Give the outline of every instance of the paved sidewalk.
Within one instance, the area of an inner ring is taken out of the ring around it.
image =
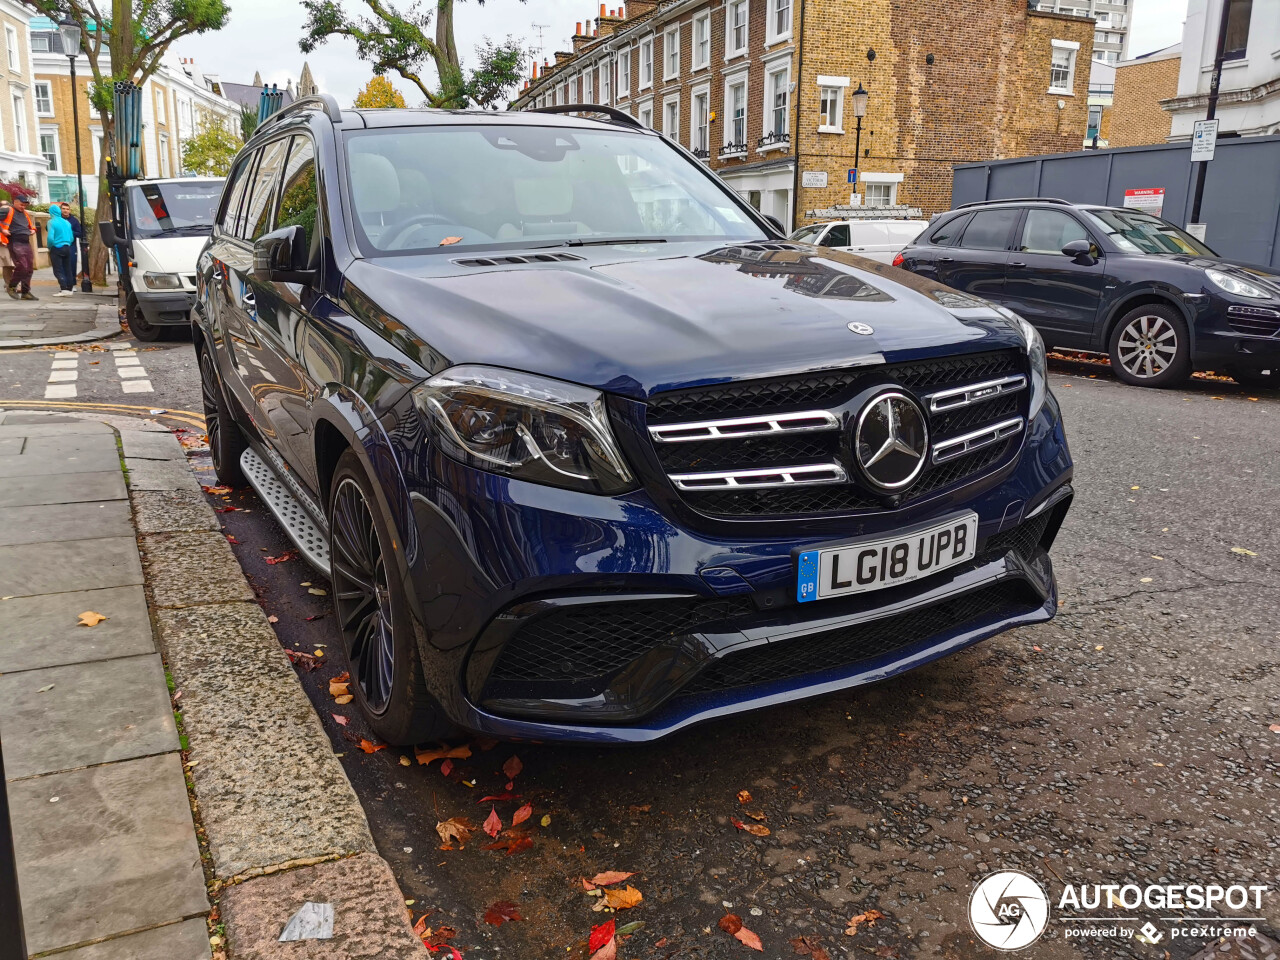
[[[32,292],[40,299],[36,301],[14,300],[0,292],[0,348],[20,347],[99,340],[120,333],[114,278],[110,278],[107,286],[98,288],[87,294],[77,289],[71,298],[54,297],[59,288],[49,268],[43,268],[33,275]]]
[[[42,414],[0,411],[0,621],[0,719],[28,950],[32,955],[55,951],[69,960],[191,960],[210,957],[206,917],[209,905],[163,665],[152,634],[139,555],[115,431],[105,424]],[[95,626],[77,625],[82,613],[93,611],[107,617]]]

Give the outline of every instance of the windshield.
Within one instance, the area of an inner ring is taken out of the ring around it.
[[[813,242],[818,234],[825,228],[826,223],[804,226],[791,234],[789,239],[798,242]]]
[[[168,236],[207,234],[211,232],[217,205],[222,191],[223,181],[219,179],[137,184],[128,188],[133,236],[141,239]]]
[[[493,246],[538,247],[630,240],[645,242],[700,239],[729,240],[762,239],[763,233],[727,190],[657,137],[622,130],[486,124],[473,126],[438,126],[373,130],[352,134],[347,141],[348,170],[362,248],[369,252],[429,252]]]
[[[1149,214],[1107,209],[1085,210],[1087,216],[1123,251],[1153,254],[1189,254],[1207,256],[1216,256],[1213,251],[1185,232],[1168,222]]]

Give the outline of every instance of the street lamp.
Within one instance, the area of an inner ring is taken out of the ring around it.
[[[78,116],[78,93],[76,85],[76,61],[80,51],[81,39],[81,27],[68,17],[59,22],[58,27],[65,53],[69,58],[75,147],[77,184],[81,230],[80,247],[80,268],[84,277],[81,283],[81,291],[92,292],[92,283],[88,276],[89,268],[87,238],[85,227],[84,190],[81,169],[81,157],[80,134]]]
[[[863,118],[866,114],[869,94],[859,82],[859,87],[851,95],[853,110],[856,121],[855,154],[855,169],[859,168],[861,164],[860,137]]]

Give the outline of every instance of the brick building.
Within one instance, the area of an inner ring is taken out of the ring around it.
[[[614,105],[689,147],[753,205],[788,225],[803,222],[806,210],[853,202],[879,206],[907,203],[933,213],[949,207],[952,166],[958,162],[1078,149],[1087,118],[1087,93],[1094,21],[1088,18],[1029,10],[1025,0],[1004,0],[966,5],[963,15],[940,20],[938,5],[920,0],[868,0],[852,15],[848,5],[832,0],[633,0],[622,11],[603,6],[596,22],[577,25],[572,52],[556,53],[555,64],[544,64],[512,104],[512,110],[572,102]],[[871,94],[861,136],[861,157],[855,157],[855,125],[850,94],[860,84]],[[858,187],[848,185],[849,170],[859,169]]]
[[[1167,142],[1170,132],[1170,116],[1160,102],[1176,96],[1181,62],[1181,44],[1171,46],[1117,65],[1115,73],[1114,103],[1111,113],[1109,145],[1113,147],[1139,146]]]
[[[32,64],[28,48],[29,25],[32,18],[29,10],[13,0],[0,0],[0,180],[8,182],[21,180],[44,200],[48,196],[47,165],[37,149],[35,111],[31,93]]]

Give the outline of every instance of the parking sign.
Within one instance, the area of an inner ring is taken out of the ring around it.
[[[1195,121],[1193,134],[1190,158],[1191,162],[1202,162],[1211,161],[1214,157],[1219,120],[1215,119],[1209,120]]]

